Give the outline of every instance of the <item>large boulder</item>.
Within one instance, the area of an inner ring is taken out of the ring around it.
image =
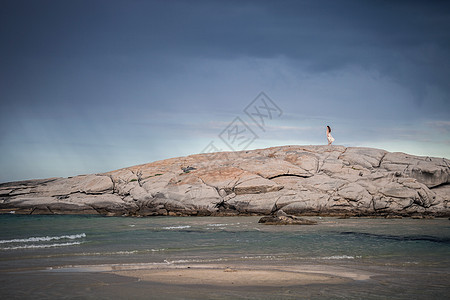
[[[289,216],[264,216],[257,222],[267,225],[314,225],[318,223],[315,221],[297,217],[288,215]]]
[[[291,215],[286,214],[283,210],[278,210],[276,214],[277,215],[266,216],[262,217],[259,221],[258,223],[261,223],[267,225],[313,225],[317,224],[317,221],[301,218]]]
[[[100,174],[84,175],[67,178],[54,178],[6,183],[0,184],[0,211],[7,212],[42,214],[90,214],[142,216],[163,215],[272,215],[282,210],[291,215],[389,216],[398,215],[404,216],[421,215],[450,216],[450,161],[444,158],[422,157],[401,153],[391,153],[381,149],[335,146],[285,146],[249,151],[199,154],[149,163]]]

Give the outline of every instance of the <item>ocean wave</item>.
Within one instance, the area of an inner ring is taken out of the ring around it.
[[[45,242],[54,240],[69,239],[74,240],[72,239],[77,239],[86,237],[86,233],[83,233],[79,234],[69,235],[55,236],[37,237],[33,237],[21,239],[1,240],[0,239],[0,244],[15,243],[19,243],[40,242]]]
[[[71,253],[68,255],[72,256],[106,256],[123,255],[144,254],[155,252],[161,252],[167,250],[163,248],[159,249],[155,249],[137,250],[129,250],[115,251],[95,252],[91,252]]]
[[[362,256],[357,256],[341,255],[333,255],[335,256],[330,256],[314,258],[314,259],[325,260],[333,260],[348,259],[352,259],[359,258]]]
[[[184,229],[191,228],[191,226],[187,225],[183,225],[179,226],[174,226],[164,227],[162,228],[168,230],[175,229]]]
[[[133,250],[131,251],[122,251],[112,252],[100,253],[100,255],[117,255],[115,254],[120,255],[127,255],[136,254],[140,252],[137,250]]]
[[[209,224],[206,226],[213,227],[221,227],[226,226],[231,224]]]
[[[165,249],[163,248],[159,249],[155,249],[139,250],[132,250],[124,251],[110,252],[98,253],[101,255],[113,255],[120,254],[118,255],[125,254],[136,254],[154,252],[158,252],[165,251]]]
[[[66,243],[62,243],[48,244],[43,244],[39,245],[33,244],[19,246],[7,247],[0,248],[2,250],[8,250],[27,249],[46,248],[62,247],[67,246],[79,245],[82,243],[80,242],[70,242]]]
[[[210,259],[188,259],[170,260],[164,260],[164,263],[169,264],[177,264],[194,263],[198,263],[215,262],[228,261],[228,259],[226,258],[212,258]]]
[[[389,240],[409,242],[432,242],[437,243],[450,244],[450,238],[446,237],[439,237],[424,235],[403,235],[405,236],[399,235],[380,234],[361,232],[346,231],[340,233],[343,235],[351,235],[359,237],[378,239]]]
[[[256,255],[250,256],[252,255],[248,256],[244,256],[240,257],[241,259],[248,260],[287,260],[292,259],[313,260],[344,260],[356,259],[361,258],[361,256],[339,255],[326,256],[316,257],[293,257],[289,255]]]
[[[256,255],[254,256],[244,256],[240,257],[241,259],[248,260],[277,260],[285,258],[284,256],[268,255]]]

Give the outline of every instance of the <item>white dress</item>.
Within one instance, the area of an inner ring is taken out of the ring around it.
[[[332,136],[330,132],[327,132],[327,136],[328,144],[330,144],[336,140],[332,137]]]

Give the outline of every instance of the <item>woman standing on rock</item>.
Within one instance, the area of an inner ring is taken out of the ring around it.
[[[331,145],[333,143],[335,139],[333,138],[331,134],[331,130],[330,126],[327,126],[326,132],[328,143],[328,145]]]

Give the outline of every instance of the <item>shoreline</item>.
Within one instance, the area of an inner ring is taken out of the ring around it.
[[[187,214],[179,212],[172,212],[165,214],[144,215],[134,214],[123,214],[109,213],[105,214],[95,213],[82,213],[71,211],[66,212],[62,211],[49,213],[50,212],[37,211],[37,212],[30,209],[18,209],[14,208],[8,209],[0,209],[0,215],[47,215],[51,216],[60,215],[85,216],[119,217],[141,218],[164,217],[259,217],[270,216],[273,214],[268,214],[224,212],[207,214],[201,213],[191,214]],[[450,219],[450,213],[437,213],[429,212],[417,213],[417,212],[409,214],[392,212],[386,213],[363,214],[355,212],[335,212],[313,213],[306,212],[291,214],[298,217],[317,217],[345,219],[353,218],[358,219],[401,219],[405,218],[416,219]]]

